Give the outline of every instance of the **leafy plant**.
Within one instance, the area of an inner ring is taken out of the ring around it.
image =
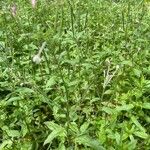
[[[26,1],[16,0],[15,2],[9,1],[0,1],[0,68],[0,149],[5,150],[46,150],[50,149],[67,150],[78,150],[82,149],[97,150],[126,150],[143,149],[148,150],[150,146],[150,118],[149,114],[150,104],[150,67],[149,63],[150,59],[149,25],[150,19],[149,2],[141,0],[132,0],[128,1],[122,0],[102,0],[98,1],[92,0],[58,0],[52,1],[44,0]]]

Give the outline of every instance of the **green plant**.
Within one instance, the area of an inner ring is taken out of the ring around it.
[[[13,3],[9,0],[6,2],[0,1],[0,22],[1,26],[0,31],[0,131],[0,149],[5,150],[41,150],[45,149],[72,150],[88,149],[91,150],[126,150],[143,149],[148,150],[150,146],[150,118],[149,114],[150,104],[150,67],[149,63],[150,59],[149,26],[150,16],[149,7],[149,3],[142,0],[133,0],[129,1],[123,0],[118,1],[112,0],[100,1],[92,0],[59,0],[53,1],[43,0],[37,1],[34,7],[29,1],[17,0]]]

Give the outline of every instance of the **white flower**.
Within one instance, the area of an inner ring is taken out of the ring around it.
[[[17,7],[15,3],[11,8],[11,13],[13,17],[15,17],[17,13]]]
[[[40,57],[42,52],[44,49],[46,45],[46,42],[43,42],[41,47],[38,52],[38,54],[36,54],[33,58],[33,62],[37,64],[39,64],[41,61],[41,57]]]
[[[36,4],[36,0],[31,0],[31,4],[33,8],[34,8]]]
[[[116,65],[116,70],[117,70],[121,67],[119,65]]]
[[[33,57],[33,62],[37,64],[39,64],[41,61],[40,55],[38,54]]]

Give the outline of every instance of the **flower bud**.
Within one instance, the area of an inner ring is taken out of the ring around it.
[[[37,64],[39,64],[41,61],[40,55],[38,54],[33,57],[33,62]]]
[[[35,8],[36,2],[36,0],[31,0],[31,4],[33,8]]]

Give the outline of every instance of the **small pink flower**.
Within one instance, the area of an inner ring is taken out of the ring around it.
[[[13,17],[15,17],[17,13],[17,8],[15,4],[13,4],[13,6],[11,8],[11,13]]]
[[[31,0],[31,4],[33,8],[36,6],[36,2],[38,1],[35,0]]]

